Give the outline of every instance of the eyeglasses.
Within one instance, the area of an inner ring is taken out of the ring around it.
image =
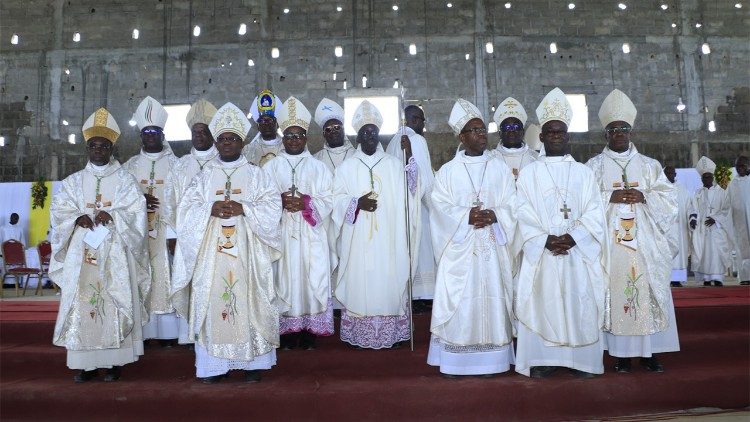
[[[108,151],[112,149],[112,145],[108,144],[103,144],[99,145],[93,144],[87,146],[87,149],[91,151]]]
[[[236,137],[220,137],[216,139],[217,144],[218,143],[233,143],[242,142],[241,138],[234,136]]]
[[[633,130],[632,129],[631,127],[615,127],[611,128],[608,128],[604,130],[609,134],[622,133],[629,133]]]
[[[283,137],[286,140],[293,140],[306,139],[306,133],[287,133],[289,134],[284,134]]]
[[[487,128],[483,127],[474,127],[472,128],[466,129],[461,131],[461,133],[467,133],[471,132],[471,133],[479,135],[480,134],[487,134],[488,132]]]
[[[378,136],[379,132],[379,130],[375,129],[376,130],[371,130],[367,129],[369,130],[364,130],[360,132],[361,136]]]
[[[331,125],[324,128],[324,132],[327,133],[337,132],[341,131],[342,127],[342,125],[336,125]]]
[[[506,123],[508,124],[501,125],[500,130],[503,132],[519,131],[523,129],[523,125],[522,124],[514,123]]]
[[[153,128],[155,129],[145,129],[141,131],[142,134],[147,135],[157,135],[162,133],[162,130],[157,128]]]

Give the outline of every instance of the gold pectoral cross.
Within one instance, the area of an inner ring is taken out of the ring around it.
[[[148,185],[147,188],[147,194],[152,195],[153,197],[153,192],[156,187],[155,185],[164,184],[164,180],[162,179],[151,179],[147,180],[143,178],[140,182],[141,184]]]
[[[231,187],[227,187],[224,189],[218,190],[214,193],[217,195],[223,195],[225,201],[229,201],[231,199],[231,195],[234,194],[239,194],[243,191],[240,189],[231,189]]]
[[[86,204],[86,208],[93,208],[98,210],[102,208],[103,207],[107,207],[111,206],[111,202],[109,201],[102,201],[102,196],[101,194],[97,194],[94,203],[88,203]]]
[[[639,186],[639,182],[629,182],[625,181],[623,182],[613,182],[613,188],[620,188],[624,187],[624,189],[629,189],[634,188]]]

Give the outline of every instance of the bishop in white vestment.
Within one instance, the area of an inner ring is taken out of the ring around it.
[[[619,357],[614,370],[623,373],[631,372],[631,357],[641,357],[641,364],[650,371],[663,372],[663,367],[654,354],[680,350],[670,284],[673,257],[676,250],[675,233],[670,231],[677,216],[677,203],[673,186],[663,173],[660,163],[639,153],[630,139],[637,111],[633,103],[622,91],[615,89],[605,98],[598,115],[608,143],[603,152],[585,163],[594,171],[605,208],[607,228],[610,234],[610,262],[607,311],[609,315],[605,318],[609,323],[604,334],[606,343],[605,347],[611,356]]]
[[[279,345],[279,312],[274,302],[276,294],[271,263],[280,257],[280,241],[281,195],[266,172],[259,167],[249,163],[241,153],[242,143],[251,125],[243,112],[233,104],[227,103],[219,109],[209,125],[220,157],[209,163],[188,187],[179,205],[177,214],[178,246],[175,262],[175,289],[179,290],[191,285],[189,330],[195,342],[196,374],[206,383],[217,383],[231,369],[244,369],[246,382],[260,382],[260,371],[271,368],[276,362],[275,350]]]
[[[146,97],[139,105],[133,117],[139,127],[142,144],[142,148],[139,154],[133,157],[124,164],[124,168],[136,178],[147,200],[148,242],[152,281],[149,296],[145,298],[147,310],[149,314],[148,324],[144,326],[144,339],[156,339],[163,340],[162,345],[171,344],[168,340],[179,339],[179,328],[178,318],[169,296],[171,277],[167,241],[176,237],[165,210],[166,198],[166,183],[172,168],[177,161],[168,143],[164,141],[163,131],[168,115],[163,106],[151,97]]]
[[[85,168],[64,179],[60,190],[53,197],[50,209],[51,226],[54,234],[51,239],[52,253],[49,272],[50,278],[61,288],[61,301],[54,332],[53,344],[67,348],[67,366],[81,371],[75,376],[75,382],[86,382],[97,376],[98,368],[107,368],[104,381],[116,381],[120,376],[120,366],[136,361],[143,353],[142,323],[146,317],[142,299],[148,294],[150,283],[146,237],[146,202],[135,179],[111,157],[113,146],[120,134],[119,127],[106,109],[100,108],[83,124],[83,134],[88,150],[89,161]]]
[[[735,248],[737,255],[739,270],[740,285],[750,285],[750,159],[746,156],[739,156],[735,162],[735,168],[738,176],[731,181],[727,189],[730,205],[735,237]]]
[[[202,99],[192,105],[186,117],[186,122],[191,131],[191,139],[192,147],[189,154],[179,158],[171,170],[166,184],[165,201],[165,214],[171,227],[176,227],[176,213],[177,207],[187,187],[195,176],[202,171],[205,166],[217,157],[218,153],[214,145],[214,140],[209,130],[208,125],[216,112],[216,108],[210,103]],[[174,292],[170,285],[170,298],[178,316],[179,330],[179,344],[193,343],[193,339],[189,335],[188,325],[189,299],[190,292],[189,288]]]
[[[572,108],[560,88],[555,88],[544,99],[536,111],[542,130],[540,138],[545,145],[539,160],[527,165],[519,175],[517,182],[517,215],[523,253],[514,308],[518,321],[516,371],[524,375],[542,378],[548,376],[561,366],[571,368],[576,375],[584,378],[603,373],[603,337],[601,331],[604,327],[608,245],[603,203],[594,174],[588,167],[575,161],[568,153],[568,125],[572,117]]]
[[[515,180],[509,168],[503,161],[487,151],[487,131],[478,108],[460,98],[453,107],[449,123],[465,148],[437,172],[432,192],[432,217],[431,226],[438,265],[436,289],[432,310],[431,330],[432,336],[428,357],[428,364],[439,367],[441,373],[449,375],[484,375],[508,371],[513,362],[512,327],[513,276],[511,266],[512,260],[508,245],[510,238],[515,232]]]
[[[330,217],[333,205],[333,177],[325,165],[313,157],[306,148],[307,132],[312,116],[304,105],[294,97],[289,97],[277,113],[285,149],[275,158],[268,162],[264,168],[281,194],[283,209],[281,223],[282,256],[278,263],[278,269],[276,273],[277,305],[281,314],[280,329],[282,348],[300,348],[310,350],[316,348],[316,336],[329,336],[334,334],[333,315],[333,306],[331,298],[331,278],[327,234],[323,221]]]
[[[382,124],[382,118],[378,110],[368,101],[363,101],[354,114],[352,126],[357,130],[360,147],[354,155],[339,166],[334,177],[334,196],[333,223],[340,232],[339,266],[334,292],[342,306],[340,335],[342,340],[356,347],[378,349],[391,347],[410,338],[408,299],[409,258],[408,254],[405,195],[409,195],[409,232],[412,252],[418,250],[418,225],[420,208],[417,164],[406,151],[410,159],[405,169],[399,160],[384,152],[378,140],[379,128]],[[408,188],[404,175],[405,170],[409,179]]]
[[[278,124],[275,115],[277,106],[281,103],[280,99],[269,90],[263,90],[253,101],[250,108],[250,114],[258,127],[258,132],[254,138],[243,149],[243,154],[250,163],[259,166],[264,166],[266,162],[275,157],[283,150],[282,140],[278,133]]]
[[[723,286],[724,276],[731,264],[732,236],[730,232],[731,217],[730,212],[731,206],[726,191],[720,186],[714,183],[714,173],[716,166],[712,160],[704,156],[697,162],[696,169],[701,176],[703,186],[694,195],[690,212],[690,225],[692,232],[692,268],[698,281],[703,281],[704,286]]]
[[[523,106],[518,101],[511,97],[508,97],[500,103],[493,116],[493,119],[497,125],[501,140],[494,152],[498,156],[510,167],[516,180],[521,169],[530,163],[538,159],[539,154],[524,142],[525,126],[528,116]]]
[[[682,287],[687,281],[688,258],[691,250],[690,242],[689,221],[689,212],[692,196],[680,183],[676,183],[676,169],[672,166],[667,166],[663,169],[665,175],[674,188],[676,194],[678,214],[670,230],[677,243],[677,253],[673,259],[671,275],[670,278],[672,287]]]

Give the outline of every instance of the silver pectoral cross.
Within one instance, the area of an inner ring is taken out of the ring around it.
[[[568,208],[566,203],[564,201],[563,206],[559,211],[563,213],[564,217],[564,219],[569,219],[569,217],[568,213],[573,210],[569,209],[571,208]]]
[[[475,200],[472,204],[475,207],[481,208],[483,206],[483,202],[480,199],[478,195]]]
[[[289,189],[289,191],[292,197],[296,196],[297,192],[298,194],[298,188],[294,185],[296,184],[292,184],[292,185]]]

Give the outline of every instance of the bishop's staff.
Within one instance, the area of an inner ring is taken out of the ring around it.
[[[408,278],[407,282],[408,300],[408,312],[410,339],[410,350],[414,352],[414,332],[413,309],[412,303],[413,297],[412,259],[410,220],[410,205],[408,181],[408,171],[406,170],[407,160],[404,145],[402,142],[402,161],[404,169],[404,180],[405,212],[406,234],[408,257]],[[404,108],[404,89],[402,84],[401,91],[401,101],[400,114],[402,126],[401,129],[401,137],[405,136],[405,125],[406,125]]]

